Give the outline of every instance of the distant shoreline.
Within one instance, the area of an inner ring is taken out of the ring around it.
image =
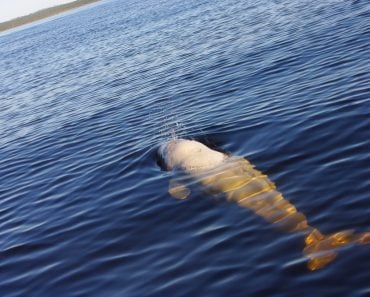
[[[78,8],[101,0],[78,0],[76,1],[56,6],[49,8],[43,9],[31,14],[17,18],[1,23],[0,24],[0,32],[1,32],[15,28],[24,25],[44,19],[73,9]]]

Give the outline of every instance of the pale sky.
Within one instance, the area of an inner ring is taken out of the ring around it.
[[[2,22],[32,13],[42,9],[74,1],[75,0],[0,0],[0,22]]]

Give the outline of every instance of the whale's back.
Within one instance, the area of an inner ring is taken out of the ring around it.
[[[223,163],[227,156],[220,152],[211,149],[199,142],[191,140],[180,139],[176,139],[168,142],[164,144],[160,147],[159,152],[164,162],[166,169],[169,170],[175,169],[177,168],[189,173],[198,173],[207,170],[211,169]]]

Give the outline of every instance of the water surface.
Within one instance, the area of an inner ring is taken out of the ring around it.
[[[284,196],[306,215],[310,223],[326,233],[347,229],[370,231],[370,62],[370,4],[366,1],[217,1],[111,1],[0,37],[0,272],[0,291],[3,296],[362,296],[370,296],[370,246],[344,248],[337,259],[324,269],[310,273],[302,256],[303,236],[281,232],[248,210],[209,196],[195,189],[186,201],[170,198],[167,188],[171,174],[160,170],[156,163],[156,147],[174,132],[180,137],[195,138],[229,152],[247,158],[274,181]]]

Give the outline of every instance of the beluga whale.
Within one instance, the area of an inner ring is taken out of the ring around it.
[[[195,140],[181,139],[174,138],[160,145],[158,153],[163,169],[180,173],[180,177],[171,180],[169,186],[170,195],[179,199],[186,199],[190,193],[189,185],[196,183],[207,193],[218,196],[222,195],[226,200],[237,203],[240,207],[249,209],[269,223],[273,224],[285,232],[298,232],[304,235],[304,244],[303,255],[308,259],[307,268],[312,271],[323,268],[337,257],[338,249],[349,244],[370,244],[370,232],[356,233],[351,230],[342,231],[331,234],[324,234],[309,224],[305,215],[297,210],[295,206],[287,200],[283,196],[277,189],[275,184],[264,174],[258,170],[246,159],[242,157],[229,155],[211,148]]]

